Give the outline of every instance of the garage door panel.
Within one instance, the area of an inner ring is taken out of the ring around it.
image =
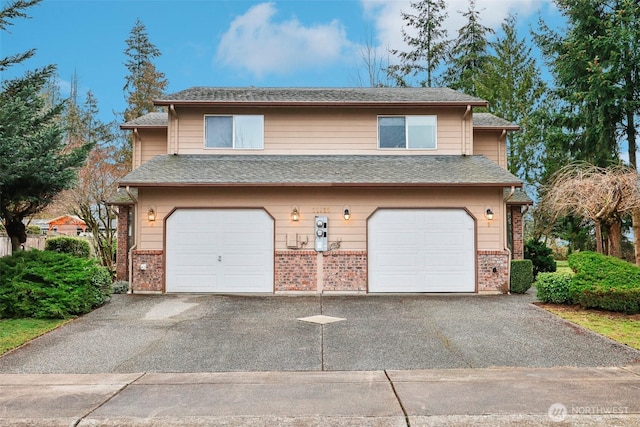
[[[369,292],[473,292],[475,288],[475,222],[464,209],[413,209],[403,210],[383,209],[376,212],[369,220],[368,234],[369,254]]]
[[[273,219],[262,209],[178,209],[166,220],[166,292],[273,292],[273,236],[274,228]]]

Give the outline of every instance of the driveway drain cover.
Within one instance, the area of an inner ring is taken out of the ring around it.
[[[306,317],[296,319],[298,320],[311,323],[322,324],[322,325],[330,323],[342,321],[347,319],[321,315],[316,315],[314,316]]]

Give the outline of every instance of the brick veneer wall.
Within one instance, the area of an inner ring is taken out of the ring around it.
[[[164,281],[164,259],[162,250],[138,250],[133,252],[132,256],[133,274],[132,282],[134,291],[153,291],[162,292]],[[140,270],[140,264],[146,264],[146,270]]]
[[[478,251],[478,292],[481,293],[497,292],[504,293],[509,290],[509,253],[506,251]]]
[[[122,205],[118,206],[117,227],[117,245],[116,268],[116,280],[129,280],[128,257],[128,238],[129,220],[130,206]]]
[[[305,250],[307,251],[275,251],[275,291],[317,291],[317,252]]]
[[[523,225],[523,221],[521,209],[521,206],[510,206],[511,220],[512,239],[513,249],[513,259],[523,259],[524,257]]]
[[[367,251],[331,251],[325,253],[323,259],[323,291],[367,291]]]

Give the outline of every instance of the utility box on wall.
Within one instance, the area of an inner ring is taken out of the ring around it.
[[[328,241],[327,237],[328,219],[326,216],[316,216],[314,221],[315,227],[315,250],[319,252],[327,251],[328,246],[327,241]]]

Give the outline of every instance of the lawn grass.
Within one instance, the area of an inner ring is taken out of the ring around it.
[[[0,355],[29,341],[39,336],[56,328],[69,320],[57,319],[39,319],[25,318],[23,319],[0,319]]]
[[[556,261],[556,263],[557,267],[556,272],[563,273],[569,273],[573,274],[573,272],[569,266],[568,265],[568,261],[564,260],[565,261]]]
[[[613,312],[583,309],[578,306],[568,305],[544,304],[539,304],[539,306],[565,319],[616,341],[634,348],[640,350],[640,315],[629,315]]]

